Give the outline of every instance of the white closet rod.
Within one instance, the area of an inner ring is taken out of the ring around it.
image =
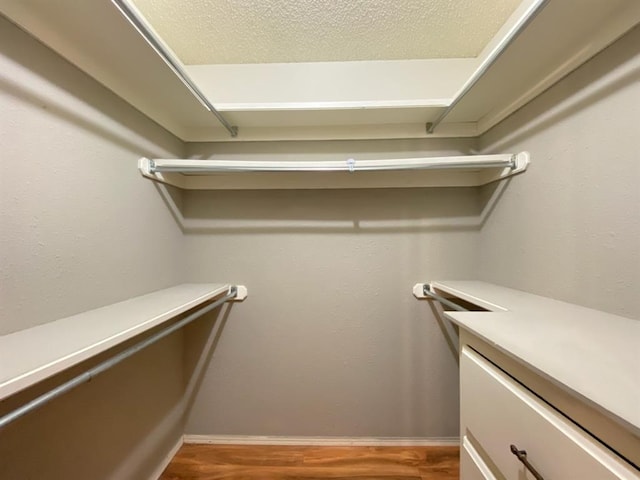
[[[140,160],[140,169],[147,174],[152,174],[161,172],[192,173],[241,172],[340,172],[410,170],[435,169],[509,168],[513,170],[526,168],[528,161],[528,155],[525,151],[516,155],[512,154],[438,157],[373,160],[358,160],[352,159],[333,161],[271,161],[237,160],[149,159],[144,158]]]
[[[190,77],[183,67],[181,62],[169,48],[163,42],[149,25],[137,9],[128,0],[112,0],[112,2],[122,14],[134,27],[147,42],[171,69],[179,79],[205,108],[212,113],[225,128],[230,133],[231,137],[236,137],[238,133],[238,128],[231,125],[213,105]]]

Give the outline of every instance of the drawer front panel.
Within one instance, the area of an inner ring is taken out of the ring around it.
[[[460,363],[461,387],[461,421],[462,435],[471,434],[487,453],[505,478],[509,480],[536,480],[533,476],[509,449],[512,444],[527,452],[527,459],[545,480],[571,479],[592,480],[604,480],[617,479],[640,480],[639,472],[592,437],[467,346],[463,346]]]

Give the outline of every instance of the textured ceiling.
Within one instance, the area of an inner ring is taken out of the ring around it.
[[[273,63],[365,60],[392,60],[476,57],[521,1],[518,0],[268,0],[135,0],[136,5],[161,36],[171,47],[185,64],[218,64]]]

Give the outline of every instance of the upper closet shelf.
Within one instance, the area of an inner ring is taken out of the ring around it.
[[[247,2],[241,9],[236,1],[220,7],[224,12],[208,12],[206,2],[173,2],[172,14],[161,10],[162,2],[119,0],[81,3],[76,0],[2,0],[0,13],[46,44],[182,140],[189,142],[210,141],[231,142],[424,138],[443,137],[478,137],[527,103],[640,22],[639,0],[582,0],[578,1],[516,0],[483,3],[479,13],[466,2],[443,2],[448,8],[433,11],[419,2],[362,2],[369,15],[353,8],[354,18],[342,14],[341,2],[323,2],[321,23],[303,2],[283,2],[283,8],[266,11],[262,2]],[[287,27],[287,43],[266,28],[272,19]],[[231,53],[233,58],[191,58],[198,50],[210,54]],[[491,4],[513,5],[512,14],[505,10],[499,18]],[[208,34],[219,34],[223,23],[231,34],[216,41]],[[456,46],[469,41],[471,50],[459,51]],[[421,22],[433,19],[438,23],[435,29]],[[250,25],[240,22],[244,18],[259,19]],[[392,4],[398,15],[385,15]],[[497,22],[494,35],[485,28]],[[384,53],[380,46],[398,45]],[[460,22],[465,25],[464,35],[460,35]],[[403,40],[412,31],[421,33]],[[310,49],[300,46],[310,41]]]
[[[300,189],[373,188],[478,186],[506,178],[525,171],[529,163],[528,151],[515,154],[487,155],[395,159],[361,160],[354,159],[321,161],[289,161],[247,160],[139,159],[139,169],[143,176],[154,181],[186,189]]]

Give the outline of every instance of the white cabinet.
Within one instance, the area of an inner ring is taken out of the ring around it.
[[[461,429],[461,480],[491,479],[528,480],[536,478],[511,451],[511,445],[526,452],[526,459],[544,480],[579,480],[640,479],[640,365],[637,354],[640,343],[640,322],[576,305],[480,281],[439,281],[430,283],[430,291],[461,305],[476,305],[474,311],[445,311],[444,316],[458,327],[460,341]]]
[[[640,472],[634,471],[633,467],[566,417],[476,352],[469,345],[463,345],[460,362],[461,388],[461,420],[465,455],[474,460],[475,469],[469,466],[469,461],[465,458],[461,479],[472,480],[479,478],[495,478],[485,472],[492,470],[486,465],[492,463],[497,477],[516,480],[543,478],[548,479],[574,479],[589,480],[640,479]],[[511,445],[527,452],[526,459],[540,476],[536,477],[511,451]]]

